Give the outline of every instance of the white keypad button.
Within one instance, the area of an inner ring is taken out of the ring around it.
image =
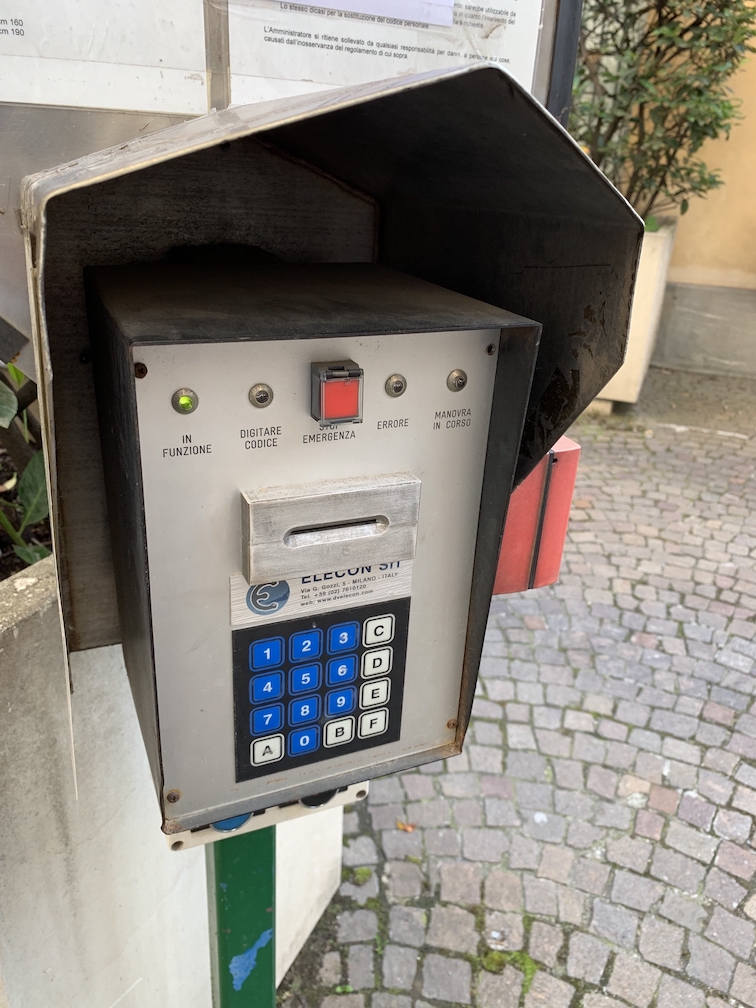
[[[355,729],[355,721],[353,717],[347,717],[328,722],[325,726],[324,741],[325,746],[330,747],[341,745],[351,741],[354,737]]]
[[[253,741],[251,745],[251,763],[256,766],[274,762],[282,758],[284,751],[284,738],[282,734],[277,734]]]
[[[381,734],[385,732],[388,726],[389,713],[387,708],[379,710],[366,712],[360,716],[358,730],[360,739]]]
[[[367,619],[364,623],[363,632],[363,646],[370,647],[379,644],[387,644],[393,639],[394,633],[394,614],[387,614],[382,616]]]
[[[382,705],[388,702],[391,684],[389,679],[382,679],[364,683],[361,687],[360,694],[360,707],[363,709]]]
[[[393,647],[385,647],[362,653],[362,678],[368,678],[387,673],[391,670],[393,661]]]

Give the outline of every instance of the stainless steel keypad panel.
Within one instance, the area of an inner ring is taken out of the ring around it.
[[[400,735],[410,598],[406,598],[286,622],[233,631],[236,781],[242,781],[397,741]]]

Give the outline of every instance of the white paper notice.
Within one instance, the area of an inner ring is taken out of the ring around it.
[[[206,64],[202,0],[39,0],[0,0],[0,101],[183,114],[207,113]]]
[[[273,0],[229,0],[229,26],[231,57],[231,92],[233,105],[355,84],[488,60],[504,67],[526,88],[532,87],[541,15],[541,0],[493,0],[479,4],[457,0],[452,4],[425,4],[424,0],[341,0],[327,7]],[[446,20],[426,9],[432,6],[443,10]]]

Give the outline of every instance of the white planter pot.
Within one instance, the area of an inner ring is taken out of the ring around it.
[[[622,366],[600,393],[599,399],[632,403],[637,402],[655,344],[662,308],[669,265],[673,249],[677,221],[673,218],[665,219],[658,231],[644,234],[633,301],[625,360]]]

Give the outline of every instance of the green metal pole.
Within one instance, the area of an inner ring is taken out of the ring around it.
[[[235,837],[229,837],[206,846],[207,858],[213,980],[214,1008],[275,1008],[275,825]]]

